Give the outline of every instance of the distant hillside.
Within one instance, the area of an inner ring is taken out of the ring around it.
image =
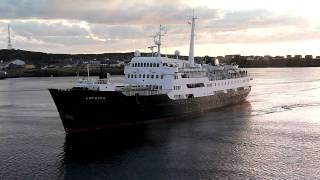
[[[2,49],[0,52],[0,61],[7,62],[12,60],[19,59],[24,61],[28,64],[32,64],[39,68],[43,66],[50,65],[57,65],[60,67],[64,65],[71,64],[76,64],[76,67],[84,63],[82,62],[95,61],[99,61],[102,63],[109,63],[115,61],[130,61],[134,56],[134,52],[120,53],[112,53],[90,54],[55,54],[39,52],[35,52],[22,50],[12,50]],[[315,58],[311,56],[306,56],[306,59],[299,56],[290,58],[280,57],[272,57],[268,58],[260,57],[255,60],[247,60],[251,57],[238,55],[231,58],[232,59],[227,59],[227,55],[224,57],[220,56],[218,57],[221,63],[236,63],[242,68],[270,67],[320,67],[320,55]],[[195,57],[195,61],[198,63],[213,63],[213,57],[207,56],[202,57]],[[178,58],[186,60],[189,58],[186,56],[181,56]],[[150,53],[141,53],[142,56],[150,56]],[[174,58],[174,55],[166,55],[171,58]]]
[[[15,59],[19,59],[24,61],[28,64],[40,65],[55,64],[60,64],[75,63],[78,61],[88,61],[97,60],[101,61],[106,60],[119,60],[123,61],[125,60],[129,60],[133,57],[134,53],[133,52],[125,53],[113,53],[91,54],[55,54],[39,52],[35,52],[22,50],[11,50],[4,49],[0,50],[0,60],[7,62]]]

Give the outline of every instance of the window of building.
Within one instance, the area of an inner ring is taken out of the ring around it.
[[[130,74],[129,75],[128,73],[127,78],[130,78]]]
[[[133,78],[133,74],[131,74],[131,78]]]
[[[154,77],[154,75],[151,75],[152,80]]]
[[[137,78],[137,74],[135,74],[135,78]]]
[[[164,75],[161,75],[161,79],[165,78],[164,77]]]
[[[156,67],[159,67],[159,63],[158,64],[157,62]]]
[[[143,74],[143,78],[145,78],[145,74]]]
[[[160,78],[159,77],[159,75],[156,75],[156,79]]]
[[[139,74],[139,78],[141,78],[141,74]]]
[[[147,78],[149,78],[149,74],[147,74]]]

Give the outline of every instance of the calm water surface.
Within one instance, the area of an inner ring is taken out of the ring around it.
[[[97,135],[66,136],[56,109],[47,89],[52,88],[66,88],[71,86],[76,78],[24,78],[0,80],[0,179],[151,179],[246,179],[250,178],[255,179],[316,179],[320,178],[320,68],[297,68],[273,69],[248,69],[254,78],[252,91],[246,101],[237,105],[216,110],[198,117],[194,117],[176,122],[163,122],[155,124],[119,130]],[[114,77],[113,81],[119,81],[122,77]]]

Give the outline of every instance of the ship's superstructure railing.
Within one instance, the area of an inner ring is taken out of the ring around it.
[[[124,87],[116,87],[116,91],[119,91],[123,93],[124,95],[129,96],[137,96],[135,95],[148,96],[155,95],[166,94],[170,91],[167,90],[159,89],[156,88],[156,86],[145,87],[135,86],[126,86]]]
[[[78,82],[76,83],[83,84],[92,84],[90,85],[95,84],[109,84],[110,82],[110,80],[108,79],[80,79],[76,81]]]

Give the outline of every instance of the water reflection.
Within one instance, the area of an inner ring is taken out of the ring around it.
[[[111,131],[92,134],[70,135],[66,136],[63,149],[64,151],[61,155],[61,164],[60,171],[64,179],[99,177],[121,179],[133,178],[135,175],[149,179],[186,178],[178,175],[184,176],[191,173],[194,178],[202,178],[212,173],[220,173],[225,169],[230,169],[231,161],[240,162],[243,157],[238,155],[234,148],[225,148],[230,146],[238,146],[241,142],[244,132],[248,129],[251,110],[251,104],[246,101],[240,104],[220,109],[195,117],[190,117],[184,120],[168,121],[154,124],[118,129]],[[164,174],[175,174],[175,177],[168,177]],[[200,174],[203,170],[206,174]]]

